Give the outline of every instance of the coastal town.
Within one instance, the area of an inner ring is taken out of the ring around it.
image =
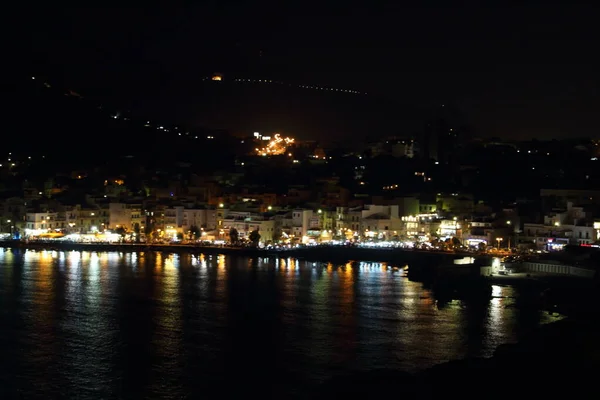
[[[445,398],[477,399],[600,397],[590,371],[600,371],[600,141],[597,116],[600,82],[594,49],[600,38],[598,6],[577,3],[455,4],[450,2],[359,4],[261,4],[257,2],[117,5],[75,3],[8,8],[5,34],[7,71],[3,72],[0,163],[0,399],[241,399],[365,399],[400,395],[437,400]]]
[[[474,138],[462,122],[440,106],[421,130],[411,134],[386,136],[349,146],[308,141],[277,133],[195,131],[148,120],[138,121],[114,111],[102,111],[92,116],[112,130],[126,129],[159,136],[165,144],[160,156],[143,152],[108,156],[86,153],[84,157],[66,157],[61,153],[52,154],[28,153],[22,148],[9,149],[1,156],[0,175],[4,181],[0,193],[0,229],[4,240],[141,243],[158,244],[253,245],[260,248],[358,244],[373,247],[393,247],[506,254],[558,252],[568,245],[595,247],[600,239],[600,191],[596,190],[600,177],[597,166],[600,149],[597,142],[589,139],[514,141]],[[28,87],[39,96],[55,96],[56,87],[31,76]],[[82,107],[79,94],[68,91],[57,106],[70,111],[72,106]]]
[[[364,243],[373,246],[447,250],[460,249],[493,252],[504,252],[516,249],[524,251],[557,251],[570,244],[595,248],[600,228],[600,223],[586,217],[585,209],[567,200],[565,210],[544,216],[544,223],[522,222],[515,210],[506,210],[499,216],[490,215],[486,218],[469,218],[465,213],[473,213],[473,201],[458,194],[438,197],[435,203],[421,204],[418,198],[403,198],[395,200],[401,204],[368,204],[352,207],[345,206],[313,208],[280,206],[276,195],[243,195],[240,203],[227,204],[219,197],[205,205],[173,200],[171,196],[154,204],[142,199],[132,202],[113,202],[105,198],[91,199],[88,204],[70,206],[57,203],[51,199],[11,198],[6,200],[3,221],[4,238],[33,240],[48,239],[88,242],[118,242],[171,243],[202,242],[208,244],[243,243],[256,242],[258,246]],[[25,206],[28,202],[39,209],[33,210]],[[578,193],[591,198],[594,192]],[[563,190],[562,197],[567,198],[568,192]]]

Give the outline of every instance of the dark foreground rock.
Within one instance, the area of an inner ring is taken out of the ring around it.
[[[499,346],[493,357],[486,359],[467,359],[445,363],[431,368],[419,374],[409,374],[396,371],[376,371],[352,374],[335,378],[323,385],[318,398],[328,399],[341,398],[374,398],[381,395],[397,397],[414,395],[421,399],[502,399],[519,398],[562,399],[567,398],[590,399],[600,398],[600,327],[595,321],[574,321],[568,319],[544,326],[518,344]]]

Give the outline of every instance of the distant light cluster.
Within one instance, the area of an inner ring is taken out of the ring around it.
[[[365,95],[368,93],[350,89],[345,89],[329,87],[322,86],[316,85],[303,85],[288,83],[280,81],[265,79],[254,79],[238,78],[234,78],[232,82],[247,83],[252,83],[269,84],[300,88],[302,89],[319,90],[333,92],[353,94]],[[204,78],[203,81],[221,81],[223,80],[221,75],[213,75],[213,76]]]
[[[384,186],[383,189],[384,190],[393,190],[398,188],[400,186],[397,184],[393,184],[395,185]]]
[[[288,147],[294,143],[295,139],[288,137],[282,138],[280,134],[276,134],[271,138],[265,136],[261,137],[270,139],[265,147],[255,149],[257,154],[262,156],[275,155],[282,155],[286,153]]]
[[[0,161],[0,168],[6,168],[11,169],[20,166],[26,166],[33,162],[31,156],[23,157],[19,160],[18,157],[11,152],[9,152],[6,158],[6,161]],[[45,159],[45,156],[41,156],[42,159]]]

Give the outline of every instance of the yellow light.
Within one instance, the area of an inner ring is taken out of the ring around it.
[[[286,153],[287,147],[294,143],[295,139],[287,137],[283,138],[279,134],[275,134],[265,147],[256,149],[257,154],[262,156],[271,155],[281,155]],[[291,152],[287,155],[291,156]]]

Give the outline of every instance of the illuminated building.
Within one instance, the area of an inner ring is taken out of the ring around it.
[[[405,225],[404,226],[406,236],[410,237],[414,236],[418,236],[420,234],[419,229],[419,218],[415,216],[403,216],[401,218]]]
[[[145,227],[145,214],[142,210],[142,205],[138,203],[138,204],[111,203],[108,206],[108,225],[109,229],[124,228],[132,232],[135,228],[136,224],[142,229]]]
[[[28,212],[26,215],[25,231],[26,235],[37,235],[56,229],[60,229],[61,225],[58,221],[58,214],[51,212]],[[62,228],[64,228],[63,224]]]
[[[442,220],[440,226],[440,230],[439,235],[442,237],[458,237],[462,235],[460,235],[461,225],[455,220]]]
[[[243,212],[231,211],[223,220],[224,231],[228,233],[231,228],[238,230],[239,240],[244,240],[249,239],[251,232],[257,230],[260,235],[260,241],[263,243],[272,242],[275,229],[275,222],[273,219],[267,218],[259,214],[248,212]]]
[[[182,206],[176,206],[164,209],[164,230],[167,235],[171,237],[180,234],[186,234],[193,228],[191,227],[203,228],[207,231],[211,231],[217,229],[217,210],[213,209],[195,208],[186,208]]]

